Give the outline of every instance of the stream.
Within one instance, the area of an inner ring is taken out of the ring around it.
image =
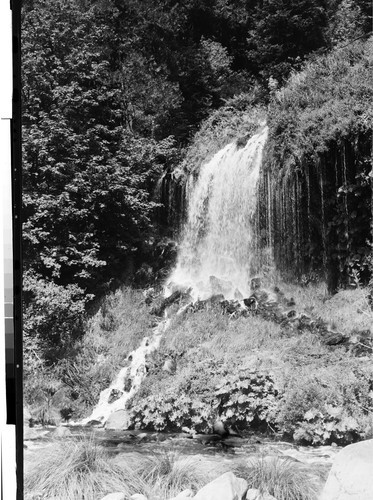
[[[198,435],[196,439],[185,433],[178,433],[106,430],[102,428],[91,428],[76,426],[64,426],[65,431],[63,436],[59,437],[56,428],[50,427],[45,428],[41,427],[29,429],[29,433],[25,437],[25,466],[32,461],[48,447],[55,445],[58,439],[68,440],[80,439],[84,436],[89,437],[100,446],[104,447],[108,454],[120,461],[125,459],[127,455],[137,453],[149,456],[170,452],[183,456],[192,456],[210,459],[214,458],[235,466],[244,461],[260,457],[279,457],[303,464],[304,468],[311,471],[316,471],[325,478],[331,467],[335,456],[342,448],[337,446],[331,446],[307,447],[269,437],[256,434],[251,434],[235,440],[234,446],[224,446],[223,441],[212,443],[203,442],[203,436]]]

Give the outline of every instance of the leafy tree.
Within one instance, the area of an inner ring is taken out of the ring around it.
[[[75,283],[90,290],[108,281],[129,263],[145,233],[151,230],[151,213],[156,204],[151,201],[152,186],[162,170],[167,156],[167,146],[173,143],[169,140],[157,142],[152,138],[159,119],[164,117],[168,108],[177,105],[179,98],[176,86],[168,83],[162,74],[162,68],[134,53],[128,55],[126,60],[115,60],[112,48],[115,38],[108,14],[95,5],[84,10],[73,0],[60,0],[51,5],[43,0],[33,1],[33,8],[25,11],[23,23],[24,180],[24,232],[25,264],[60,284]]]
[[[281,82],[288,76],[293,67],[297,68],[306,55],[326,45],[323,28],[326,24],[326,13],[324,0],[266,0],[259,3],[254,12],[253,25],[249,33],[249,50],[248,55],[252,71],[266,79],[271,76]]]

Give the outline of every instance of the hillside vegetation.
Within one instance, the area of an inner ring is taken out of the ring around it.
[[[296,309],[357,344],[327,346],[312,329],[294,329],[259,314],[231,318],[217,305],[174,317],[158,351],[149,362],[148,375],[133,403],[132,423],[142,428],[208,431],[217,415],[232,425],[283,435],[308,443],[348,442],[372,436],[372,391],[371,344],[364,345],[360,338],[372,338],[372,178],[372,128],[373,110],[371,14],[370,1],[271,0],[267,2],[187,0],[140,1],[30,0],[23,2],[23,160],[24,358],[25,398],[35,420],[44,424],[88,415],[100,395],[145,336],[150,336],[158,320],[142,290],[151,286],[159,301],[163,281],[175,261],[176,244],[172,239],[185,215],[185,179],[190,173],[197,177],[200,164],[232,140],[240,145],[266,120],[270,136],[261,178],[256,229],[259,252],[265,262],[264,275],[275,266],[282,275],[265,284],[272,294],[275,285],[296,302]],[[168,359],[177,367],[172,374],[161,369]],[[179,214],[173,218],[160,216],[165,211]]]

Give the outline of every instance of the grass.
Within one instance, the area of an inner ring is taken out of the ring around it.
[[[171,451],[149,456],[132,453],[113,458],[107,455],[104,449],[98,446],[91,437],[63,443],[59,442],[50,447],[44,449],[42,455],[38,460],[28,464],[25,476],[25,488],[26,498],[32,498],[62,500],[99,500],[108,493],[117,492],[123,492],[128,497],[136,493],[142,493],[150,499],[171,498],[186,489],[191,489],[195,492],[210,481],[227,471],[227,466],[217,460],[191,456],[182,456],[178,453]]]
[[[109,460],[105,451],[94,443],[92,438],[75,441],[59,442],[53,446],[45,449],[37,462],[31,463],[26,471],[25,478],[25,492],[30,496],[36,493],[43,499],[68,500],[98,500],[108,493],[116,491],[122,491],[128,495],[132,494],[137,488],[137,477],[128,473],[124,467],[120,467]]]
[[[312,474],[306,471],[303,465],[288,459],[284,459],[277,457],[260,457],[255,459],[251,459],[242,470],[241,476],[247,480],[250,488],[258,489],[262,494],[267,493],[274,496],[278,500],[316,500],[320,491],[322,480],[318,474]]]
[[[262,493],[267,492],[275,496],[277,500],[315,500],[321,481],[321,472],[315,471],[311,473],[306,471],[304,466],[290,460],[276,457],[261,457],[245,462],[229,464],[216,457],[207,458],[199,455],[185,456],[172,450],[147,456],[135,452],[111,457],[91,437],[62,443],[57,441],[51,446],[42,450],[41,458],[37,461],[28,459],[25,476],[25,498],[29,500],[38,498],[40,500],[98,500],[112,492],[122,492],[128,497],[136,493],[141,493],[151,500],[170,498],[187,489],[192,490],[194,494],[206,484],[233,468],[235,474],[246,479],[250,488],[259,489]]]

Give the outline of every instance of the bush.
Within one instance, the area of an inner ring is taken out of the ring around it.
[[[23,279],[24,305],[23,323],[24,327],[24,349],[26,372],[29,364],[36,355],[45,361],[49,365],[64,357],[77,339],[83,336],[86,319],[85,306],[88,299],[83,290],[76,285],[63,286],[42,278],[31,272],[26,272]]]

